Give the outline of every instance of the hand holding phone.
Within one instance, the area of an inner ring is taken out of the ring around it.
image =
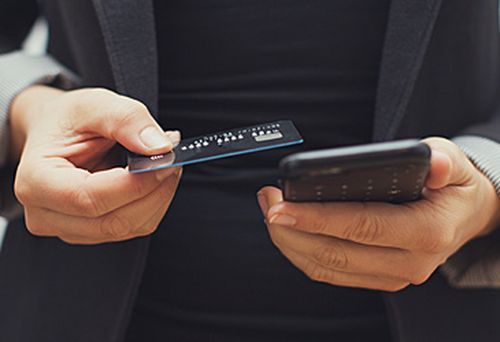
[[[430,164],[431,151],[428,145],[417,140],[404,140],[400,141],[370,144],[351,147],[327,149],[293,154],[280,161],[281,184],[285,201],[300,202],[359,201],[375,201],[397,203],[409,202],[419,199],[429,170]]]
[[[424,283],[439,266],[466,243],[477,237],[484,236],[498,227],[500,220],[500,201],[492,184],[470,161],[457,145],[447,139],[435,137],[424,140],[432,149],[432,161],[430,171],[425,181],[426,193],[420,200],[402,205],[379,202],[350,202],[294,203],[283,200],[283,191],[274,187],[265,187],[258,192],[257,196],[272,240],[280,251],[298,268],[313,280],[334,285],[390,291],[397,291],[411,284],[418,285]],[[416,159],[421,161],[420,149],[427,146],[411,143],[401,150],[403,156],[420,156]],[[389,160],[401,160],[393,157],[402,155],[391,150]],[[409,164],[399,162],[395,165],[404,166]]]

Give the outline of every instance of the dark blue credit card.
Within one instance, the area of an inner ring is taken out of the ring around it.
[[[136,173],[153,171],[172,167],[181,166],[198,163],[235,156],[295,145],[303,143],[303,139],[291,120],[282,120],[274,122],[241,128],[232,129],[222,132],[213,133],[197,137],[184,139],[170,153],[150,156],[145,156],[132,153],[128,154],[128,162],[129,172]]]

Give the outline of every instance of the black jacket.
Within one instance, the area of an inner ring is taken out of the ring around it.
[[[433,135],[454,136],[464,132],[484,136],[500,142],[500,116],[498,112],[500,73],[497,0],[392,0],[377,97],[374,131],[375,140]],[[22,219],[11,223],[0,258],[0,341],[122,341],[129,319],[148,251],[148,237],[120,243],[84,247],[67,245],[57,239],[37,238],[27,233]],[[154,19],[152,0],[44,0],[41,6],[51,28],[50,54],[80,75],[86,85],[108,87],[146,102],[152,113],[157,113],[158,79]],[[438,271],[426,284],[384,296],[396,341],[500,341],[500,292],[496,290],[464,290],[452,289]],[[0,27],[11,27],[4,23],[30,22],[35,4],[31,1],[8,0],[3,0],[0,9]],[[0,31],[2,51],[15,47],[27,25],[19,25],[19,30],[4,29]],[[488,236],[490,246],[500,247],[497,235]]]

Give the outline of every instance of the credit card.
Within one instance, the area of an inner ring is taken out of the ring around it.
[[[284,147],[301,144],[303,140],[299,132],[291,120],[281,120],[279,121],[247,127],[231,129],[226,131],[214,133],[182,140],[171,152],[164,154],[149,156],[140,155],[129,152],[128,159],[129,172],[134,173],[148,172],[167,168],[199,163],[246,154]]]

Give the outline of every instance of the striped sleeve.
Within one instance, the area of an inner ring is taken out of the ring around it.
[[[469,289],[474,288],[492,288],[496,289],[500,288],[500,231],[498,228],[490,235],[473,240],[464,246],[447,260],[440,268],[441,273],[445,276],[450,286],[457,288]],[[494,141],[484,137],[472,135],[464,135],[451,139],[457,144],[473,163],[492,183],[496,189],[498,195],[500,196],[500,144]]]
[[[9,143],[8,114],[11,103],[15,96],[28,87],[35,84],[51,84],[57,81],[57,85],[63,88],[69,88],[77,84],[77,77],[48,55],[36,56],[32,56],[20,51],[16,51],[11,53],[0,55],[0,168],[6,164],[9,150]]]
[[[500,144],[490,139],[478,136],[466,135],[454,138],[453,140],[463,151],[473,163],[492,183],[496,189],[498,195],[500,196]]]

